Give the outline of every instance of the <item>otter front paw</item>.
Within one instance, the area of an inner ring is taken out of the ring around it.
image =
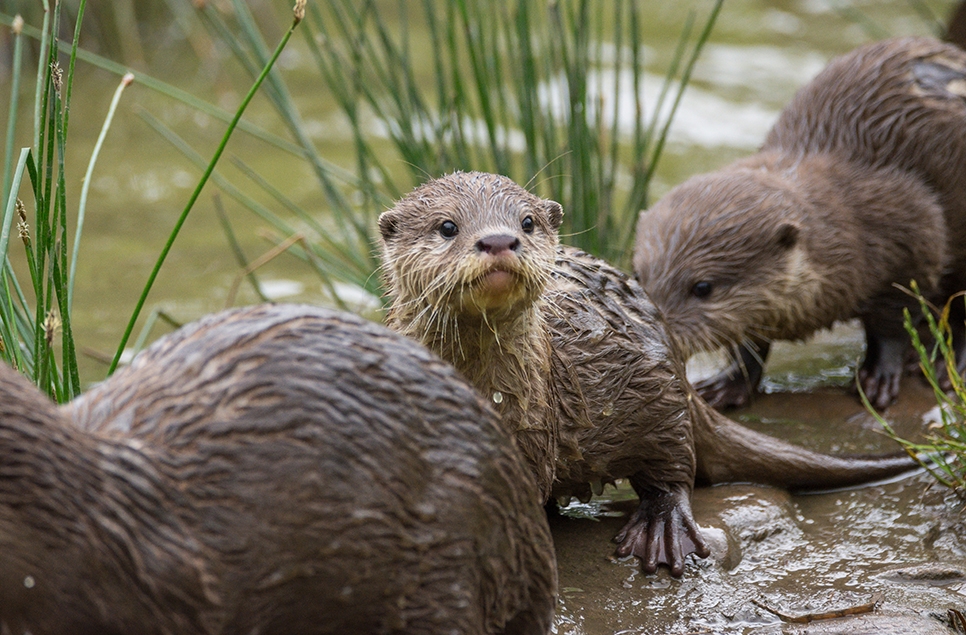
[[[751,384],[741,374],[735,375],[726,370],[709,378],[695,383],[694,388],[709,405],[716,409],[740,408],[749,405],[753,391]]]
[[[667,565],[673,578],[683,575],[685,557],[692,552],[702,558],[710,556],[710,550],[692,516],[690,504],[690,491],[686,488],[678,488],[668,492],[649,488],[644,493],[639,491],[640,505],[628,522],[614,539],[618,544],[616,554],[621,557],[633,555],[641,559],[643,572],[654,573],[661,564]]]

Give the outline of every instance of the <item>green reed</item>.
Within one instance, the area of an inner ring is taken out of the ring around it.
[[[953,302],[963,303],[966,292],[958,294],[949,300],[941,310],[931,307],[913,282],[911,291],[919,303],[922,316],[931,340],[924,342],[918,328],[919,320],[914,320],[907,309],[904,314],[904,325],[919,356],[921,370],[934,392],[941,420],[919,443],[900,437],[885,419],[874,410],[860,391],[865,406],[883,427],[888,436],[899,443],[940,483],[948,487],[961,498],[966,498],[966,385],[958,369],[949,319]]]
[[[679,46],[652,115],[646,121],[642,80],[645,72],[640,32],[645,16],[637,2],[601,4],[583,0],[537,3],[525,1],[498,3],[474,0],[383,3],[336,0],[311,7],[303,35],[321,76],[351,126],[357,156],[356,174],[372,189],[375,174],[387,196],[395,198],[426,178],[457,170],[483,170],[506,174],[539,194],[561,202],[567,213],[563,230],[568,242],[625,265],[638,212],[647,205],[649,187],[675,110],[722,3],[715,4],[693,44],[694,15],[682,31]],[[373,140],[371,118],[372,114],[388,129],[392,153]],[[410,23],[427,26],[429,41],[414,41]],[[632,95],[631,113],[623,111],[617,95]],[[630,130],[620,130],[621,119],[633,122]]]
[[[643,87],[644,63],[640,27],[646,18],[637,2],[600,5],[584,0],[496,3],[479,0],[395,2],[337,0],[309,4],[302,35],[318,79],[301,77],[299,82],[316,81],[320,96],[334,100],[350,134],[353,165],[341,168],[326,160],[313,143],[282,74],[270,73],[265,91],[291,141],[251,127],[245,129],[281,150],[301,156],[313,170],[327,210],[325,216],[301,207],[239,159],[234,160],[242,175],[274,201],[272,206],[260,204],[219,173],[212,176],[225,194],[272,226],[274,245],[289,244],[297,234],[305,237],[288,250],[317,272],[336,304],[346,308],[336,287],[343,282],[380,296],[373,232],[375,217],[409,189],[428,178],[457,170],[484,170],[506,174],[541,195],[560,201],[567,211],[564,229],[567,241],[626,266],[636,217],[647,204],[649,188],[674,112],[722,4],[719,0],[697,30],[693,14],[681,34],[679,45],[651,115],[645,118]],[[198,5],[199,20],[210,37],[219,41],[251,76],[264,64],[267,47],[245,1],[233,0],[227,12],[209,2]],[[143,115],[150,125],[197,164],[201,159],[191,146],[149,113]],[[630,118],[615,98],[623,90],[632,97]],[[416,41],[409,26],[418,23],[429,38]],[[629,131],[619,129],[620,118],[633,121]],[[380,127],[388,131],[388,142],[377,132]],[[158,88],[173,97],[181,99],[174,90]]]
[[[18,126],[19,95],[24,67],[22,51],[24,34],[22,20],[15,20],[13,29],[14,45],[10,101],[4,159],[2,200],[3,204],[0,234],[0,356],[23,372],[55,399],[63,402],[81,391],[70,318],[69,292],[72,282],[68,261],[67,211],[64,160],[69,128],[70,98],[76,59],[78,31],[85,5],[81,0],[66,71],[62,66],[56,41],[61,19],[61,3],[55,3],[52,9],[45,1],[33,111],[33,144],[17,151],[14,146],[14,133]],[[11,242],[15,232],[23,246],[24,252],[19,275],[11,259]]]
[[[647,204],[648,190],[673,114],[722,4],[717,2],[698,30],[694,16],[686,26],[651,115],[646,118],[643,100],[644,48],[638,33],[645,16],[637,2],[599,6],[586,0],[497,3],[473,0],[382,3],[341,0],[311,4],[301,29],[317,80],[321,97],[334,99],[350,133],[354,164],[339,167],[317,150],[283,76],[271,67],[285,41],[271,52],[246,1],[232,0],[229,4],[197,3],[192,27],[221,42],[271,102],[287,133],[286,138],[239,118],[243,108],[232,114],[141,72],[132,81],[230,124],[216,157],[207,160],[150,113],[140,115],[205,173],[174,228],[141,295],[112,362],[115,368],[165,257],[207,178],[213,180],[223,193],[263,219],[272,229],[271,241],[301,259],[319,275],[334,302],[344,308],[340,285],[346,283],[380,297],[373,233],[375,216],[419,182],[456,169],[499,171],[566,206],[566,240],[624,265],[638,211]],[[26,249],[35,300],[22,290],[13,268],[7,262],[0,295],[4,355],[62,401],[79,391],[76,358],[69,325],[72,281],[83,222],[82,212],[69,259],[62,160],[69,109],[55,90],[47,62],[39,65],[35,146],[17,157],[7,136],[1,263],[6,257],[20,184],[25,174],[31,179],[39,227]],[[324,200],[324,212],[302,208],[240,158],[232,158],[242,177],[269,196],[270,204],[260,203],[214,167],[234,126],[267,143],[271,151],[299,155],[311,168]],[[66,46],[52,37],[58,13],[40,29],[24,26],[23,33],[40,41],[45,58],[54,59]],[[130,72],[125,66],[70,45],[70,70],[78,58],[122,76]],[[623,113],[615,96],[628,87],[633,111],[631,131],[618,128]],[[407,24],[424,23],[429,41],[414,40]],[[14,87],[19,86],[20,61],[15,68]],[[377,133],[379,126],[388,131],[388,141]]]
[[[58,41],[62,3],[56,2],[52,10],[46,3],[42,29],[27,27],[19,17],[0,15],[11,26],[14,39],[11,72],[11,94],[4,158],[0,226],[0,356],[29,377],[58,402],[66,402],[81,391],[76,352],[71,327],[71,311],[77,258],[81,244],[89,185],[96,161],[124,88],[136,79],[134,74],[125,72],[111,105],[86,170],[76,215],[73,242],[68,237],[67,183],[64,160],[69,126],[70,98],[76,59],[89,59],[113,71],[126,69],[78,49],[77,45],[86,1],[80,0],[66,74],[59,63],[64,44]],[[296,0],[294,21],[273,53],[267,55],[263,69],[231,120],[216,151],[171,233],[145,285],[115,354],[109,372],[115,369],[157,275],[178,234],[250,100],[266,76],[304,15],[304,0]],[[40,51],[34,103],[33,144],[16,152],[14,138],[19,125],[18,109],[23,71],[23,37],[36,37]],[[10,253],[14,228],[24,247],[23,258]],[[150,78],[140,78],[152,85]]]
[[[305,0],[296,0],[293,21],[273,52],[265,56],[263,67],[237,109],[214,154],[208,162],[203,174],[191,195],[168,238],[161,252],[140,296],[107,373],[113,373],[119,362],[149,293],[172,246],[202,190],[213,173],[216,165],[247,107],[265,79],[269,76],[276,61],[296,28],[301,22],[304,16]]]

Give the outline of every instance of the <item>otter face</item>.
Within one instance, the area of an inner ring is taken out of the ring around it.
[[[536,197],[506,177],[481,173],[455,173],[419,186],[379,218],[384,277],[393,301],[393,312],[444,314],[451,316],[481,316],[498,319],[503,315],[508,318],[536,300],[544,290],[553,267],[557,236],[563,213],[558,203]]]
[[[781,336],[783,315],[776,307],[788,304],[784,297],[794,286],[783,273],[790,270],[803,253],[799,240],[800,228],[793,214],[796,197],[784,187],[759,171],[746,169],[720,172],[693,178],[673,190],[639,218],[634,257],[634,268],[637,278],[652,300],[662,311],[679,345],[689,355],[702,350],[712,350],[750,339],[769,341]]]

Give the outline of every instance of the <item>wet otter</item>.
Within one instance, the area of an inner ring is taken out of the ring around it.
[[[480,173],[456,173],[418,186],[379,218],[385,285],[392,301],[387,322],[393,328],[418,339],[452,363],[494,401],[532,466],[545,496],[588,495],[603,483],[627,476],[640,498],[640,506],[618,537],[618,554],[640,556],[648,573],[667,563],[673,575],[681,576],[687,553],[708,556],[708,548],[691,515],[690,497],[694,482],[751,481],[802,488],[851,484],[900,472],[912,466],[908,459],[864,460],[824,456],[745,429],[716,412],[695,395],[685,377],[684,360],[671,342],[664,322],[638,284],[606,263],[572,248],[558,246],[557,232],[563,213],[560,204],[536,197],[505,177]]]
[[[310,307],[264,306],[211,315],[160,340],[125,369],[61,409],[9,367],[0,363],[0,625],[4,632],[59,633],[548,633],[555,604],[554,553],[542,506],[527,483],[533,479],[491,407],[446,364],[406,338],[355,317]]]
[[[813,81],[801,89],[776,122],[759,153],[710,174],[695,177],[676,187],[640,217],[633,265],[639,281],[662,311],[687,353],[725,346],[739,349],[733,366],[698,387],[704,397],[714,406],[744,405],[758,384],[771,340],[804,338],[838,320],[860,317],[866,330],[867,352],[859,373],[859,384],[876,407],[885,407],[896,397],[909,339],[902,326],[902,309],[915,302],[893,285],[907,286],[913,278],[927,297],[940,305],[952,294],[966,288],[966,51],[928,38],[905,38],[874,43],[833,61]],[[955,303],[955,336],[962,361],[964,349],[962,302]]]

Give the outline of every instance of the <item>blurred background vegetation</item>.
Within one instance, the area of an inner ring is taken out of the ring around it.
[[[309,13],[251,106],[179,237],[150,295],[128,354],[159,333],[149,334],[158,316],[177,324],[229,305],[276,298],[330,304],[380,318],[381,299],[372,234],[375,216],[418,182],[457,169],[500,171],[566,207],[565,240],[626,266],[636,213],[672,184],[752,151],[792,92],[818,71],[830,57],[879,36],[941,32],[954,3],[950,0],[862,2],[729,1],[722,11],[718,2],[485,1],[334,0],[309,3]],[[56,110],[40,107],[50,131],[70,121],[62,150],[56,145],[34,152],[54,161],[37,172],[43,206],[20,185],[26,227],[49,254],[39,263],[18,237],[14,215],[0,261],[7,259],[0,295],[5,357],[16,360],[61,400],[103,376],[149,272],[239,103],[290,22],[290,0],[122,0],[85,7],[71,92]],[[52,79],[49,66],[40,62],[45,16],[63,46],[58,57],[66,74],[80,1],[61,2],[56,26],[40,1],[11,0],[0,12],[0,122],[12,122],[5,137],[4,173],[15,174],[23,148],[40,148],[35,113]],[[117,99],[113,121],[104,127],[120,78],[129,71],[135,80]],[[82,240],[73,245],[79,210],[87,208]],[[76,258],[76,279],[71,291],[58,292]],[[96,165],[90,162],[102,128],[105,132]],[[18,14],[24,19],[22,36],[10,28]],[[20,183],[32,178],[25,162]],[[6,179],[2,201],[11,199]]]

